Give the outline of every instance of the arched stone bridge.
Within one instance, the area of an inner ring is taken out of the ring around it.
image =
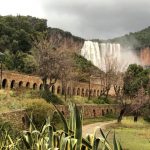
[[[21,74],[13,72],[7,71],[3,71],[2,82],[2,88],[5,89],[10,89],[21,88],[23,87],[29,89],[29,88],[35,90],[42,90],[43,88],[43,83],[39,76],[33,76]],[[88,83],[76,82],[70,82],[68,85],[67,90],[67,94],[70,95],[84,96],[88,96],[89,90],[89,85]],[[102,89],[101,85],[97,84],[91,84],[90,86],[91,92],[91,96],[95,97],[100,95],[100,90]],[[63,91],[62,85],[60,81],[57,81],[55,85],[50,89],[54,94],[64,94],[64,89]]]

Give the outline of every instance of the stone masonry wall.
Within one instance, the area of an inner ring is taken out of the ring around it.
[[[119,109],[118,105],[76,105],[81,109],[82,109],[83,114],[83,118],[91,118],[100,117],[105,115],[109,113],[110,114],[117,114],[119,110]],[[15,127],[21,129],[25,129],[26,127],[26,110],[18,110],[14,111],[3,113],[0,114],[0,118],[4,121],[9,122]],[[66,118],[67,116],[68,118],[69,114],[68,106],[61,105],[57,105],[57,108],[63,113]]]
[[[20,87],[18,88],[25,87],[27,88],[41,90],[43,87],[43,83],[40,77],[36,76],[26,75],[12,72],[8,71],[3,71],[2,77],[2,87],[5,89],[14,89]],[[70,95],[88,97],[89,90],[89,86],[88,83],[77,82],[73,82],[73,81],[69,83],[67,89],[67,94]],[[91,87],[90,92],[91,90],[91,95],[92,97],[96,97],[100,95],[100,92],[102,89],[103,88],[102,85],[98,84],[92,84],[91,82]],[[63,90],[62,85],[60,81],[57,81],[55,85],[49,90],[53,91],[51,92],[57,94],[62,94],[63,92]],[[110,92],[112,95],[112,90]]]

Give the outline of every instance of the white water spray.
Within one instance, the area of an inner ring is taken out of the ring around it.
[[[87,59],[88,60],[89,60],[96,66],[102,70],[105,71],[107,70],[108,65],[116,66],[117,64],[117,70],[120,71],[124,71],[126,68],[127,70],[128,65],[131,64],[135,63],[140,64],[140,61],[136,54],[131,50],[125,50],[121,48],[120,44],[113,43],[101,43],[89,41],[85,41],[83,46],[81,50],[81,55]]]

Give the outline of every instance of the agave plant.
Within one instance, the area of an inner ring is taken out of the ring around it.
[[[88,150],[97,150],[101,149],[106,150],[122,150],[121,144],[116,140],[115,132],[114,134],[113,141],[113,147],[112,149],[107,139],[108,136],[110,132],[109,132],[105,135],[101,128],[100,131],[100,137],[96,137],[96,129],[93,135],[87,135],[86,138],[83,138],[82,135],[82,114],[78,107],[74,104],[70,104],[69,107],[69,111],[70,113],[68,123],[67,121],[62,113],[58,110],[56,106],[55,107],[57,110],[63,122],[64,126],[64,130],[67,136],[69,135],[73,137],[73,138],[77,140],[76,145],[76,149],[74,150],[79,150],[83,149]]]

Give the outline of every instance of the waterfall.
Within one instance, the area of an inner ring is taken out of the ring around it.
[[[114,43],[101,43],[89,41],[85,41],[83,46],[81,50],[81,55],[86,58],[86,59],[90,61],[96,66],[99,68],[104,71],[108,71],[106,70],[111,68],[109,67],[114,67],[119,71],[124,71],[126,68],[127,70],[128,65],[131,64],[135,63],[140,64],[139,58],[138,57],[134,51],[130,50],[125,50],[121,48],[120,44]]]

